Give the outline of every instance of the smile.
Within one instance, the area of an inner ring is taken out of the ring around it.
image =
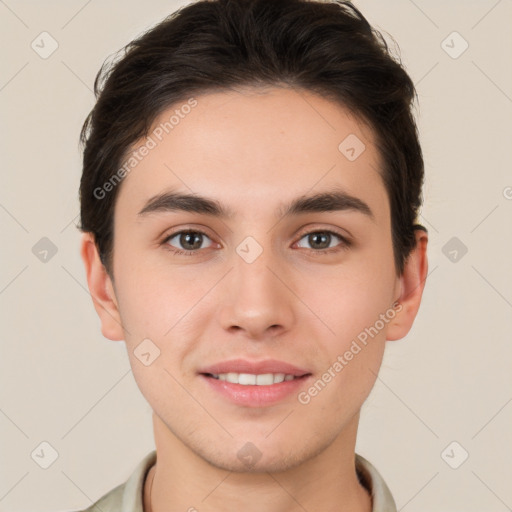
[[[266,386],[280,383],[284,381],[290,381],[296,378],[294,375],[281,373],[250,374],[248,373],[231,373],[209,374],[213,378],[235,384],[248,385]]]

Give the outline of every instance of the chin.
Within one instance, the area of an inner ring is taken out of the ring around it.
[[[217,451],[213,453],[198,449],[194,450],[202,459],[217,468],[235,473],[249,473],[253,474],[266,473],[276,473],[291,470],[316,457],[330,444],[328,439],[323,442],[318,439],[316,443],[300,444],[295,443],[288,445],[281,439],[274,444],[264,440],[258,445],[249,441],[239,443],[241,448],[222,452]]]

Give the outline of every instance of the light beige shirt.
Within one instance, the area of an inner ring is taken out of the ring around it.
[[[156,451],[151,451],[139,464],[126,482],[116,487],[101,498],[87,509],[78,512],[143,512],[143,494],[145,478],[149,470],[154,464],[156,460]],[[372,512],[398,512],[394,500],[384,480],[373,465],[360,455],[356,454],[356,470],[360,481],[372,496]]]

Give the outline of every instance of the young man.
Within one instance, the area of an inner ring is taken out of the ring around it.
[[[182,9],[127,46],[124,56],[107,72],[101,71],[96,83],[98,101],[83,127],[84,163],[80,192],[82,241],[81,252],[93,301],[106,338],[125,341],[136,382],[152,408],[156,450],[142,460],[128,481],[111,491],[87,510],[145,512],[246,510],[272,512],[291,511],[388,512],[397,510],[392,495],[378,471],[354,450],[360,410],[375,382],[386,342],[407,335],[419,308],[427,270],[427,231],[415,223],[421,203],[423,159],[411,110],[415,88],[402,67],[389,56],[385,42],[351,3],[296,0],[217,0],[196,2]]]

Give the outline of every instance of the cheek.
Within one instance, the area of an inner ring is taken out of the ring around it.
[[[133,247],[123,247],[121,237],[119,237],[119,252],[115,255],[116,291],[118,295],[119,309],[130,335],[145,336],[149,334],[161,336],[168,329],[173,317],[184,307],[193,287],[189,281],[187,285],[179,272],[172,272],[168,267],[164,269],[160,261],[153,261],[141,252],[136,252]]]
[[[336,334],[326,348],[329,355],[329,370],[336,375],[331,397],[334,407],[345,408],[347,404],[360,405],[366,398],[372,389],[382,361],[385,345],[387,326],[396,314],[392,307],[393,303],[393,293],[396,282],[392,250],[387,255],[377,258],[367,258],[336,279],[331,280],[329,297],[323,301],[328,320]]]
[[[391,257],[389,262],[376,258],[372,261],[368,258],[362,258],[354,265],[340,266],[329,270],[323,269],[301,280],[298,289],[298,295],[304,298],[309,307],[324,324],[326,336],[322,337],[332,346],[340,350],[363,330],[373,325],[392,306],[394,286],[396,282]]]
[[[165,320],[162,315],[165,303],[171,312],[174,304],[168,302],[168,298],[164,297],[164,292],[165,288],[153,280],[151,276],[146,274],[142,275],[135,271],[126,275],[120,288],[119,309],[121,318],[126,329],[127,342],[134,343],[142,338],[161,337],[164,331]]]
[[[316,403],[317,407],[329,409],[333,415],[341,418],[347,415],[355,414],[372,389],[382,361],[385,345],[387,323],[393,318],[391,314],[386,315],[390,308],[389,299],[389,289],[383,287],[378,289],[368,283],[364,287],[359,280],[346,279],[336,283],[331,281],[330,293],[317,301],[322,317],[334,333],[318,337],[317,353],[322,355],[323,369],[311,392],[311,396],[322,395]],[[335,283],[340,285],[334,290]]]
[[[197,340],[201,339],[202,331],[205,327],[205,321],[199,321],[210,317],[217,303],[213,301],[214,295],[209,292],[222,276],[221,270],[181,271],[176,268],[163,267],[151,263],[134,265],[127,260],[119,265],[119,310],[125,330],[125,340],[128,348],[132,353],[144,339],[151,339],[161,352],[158,362],[170,368],[176,366],[177,362],[185,358],[190,351],[194,350]]]

